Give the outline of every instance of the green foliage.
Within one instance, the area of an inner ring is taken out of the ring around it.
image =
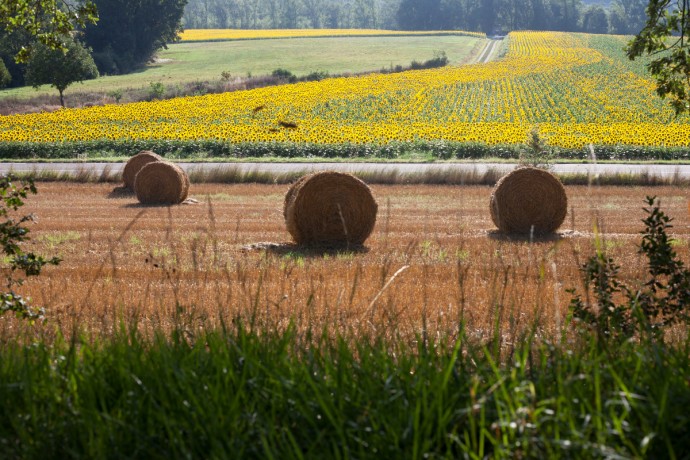
[[[150,82],[149,89],[149,96],[151,100],[158,100],[162,99],[165,93],[166,89],[165,85],[161,82]]]
[[[12,80],[12,77],[10,73],[2,59],[0,59],[0,88],[3,88],[10,84]]]
[[[42,310],[34,311],[29,302],[13,291],[14,287],[22,285],[25,279],[16,277],[16,272],[23,272],[24,276],[29,277],[39,275],[43,267],[48,264],[57,265],[61,260],[56,257],[47,259],[32,252],[27,252],[22,249],[21,244],[29,239],[29,231],[24,224],[33,220],[33,214],[25,215],[19,218],[12,217],[12,213],[16,211],[22,206],[28,194],[37,192],[34,183],[29,180],[17,184],[10,174],[9,176],[0,176],[0,219],[6,219],[0,225],[0,248],[9,261],[9,266],[6,272],[6,287],[8,292],[0,293],[0,317],[6,313],[11,312],[22,318],[34,320],[42,316]]]
[[[649,278],[641,287],[631,287],[618,280],[619,266],[601,249],[582,266],[585,279],[585,285],[590,287],[595,299],[595,304],[584,301],[579,294],[572,298],[570,304],[574,318],[593,328],[604,341],[626,339],[637,333],[649,338],[660,339],[666,326],[680,322],[687,323],[690,318],[687,310],[690,305],[690,272],[678,257],[673,247],[672,240],[667,234],[672,219],[663,212],[654,197],[647,197],[646,202],[649,207],[644,209],[648,215],[643,221],[645,225],[639,251],[647,257]]]
[[[280,332],[246,327],[239,318],[221,330],[188,326],[184,317],[194,315],[193,309],[177,306],[180,318],[168,337],[160,332],[144,336],[125,326],[108,339],[77,337],[67,343],[20,345],[15,340],[0,347],[0,443],[6,458],[363,458],[468,458],[472,459],[559,458],[687,458],[688,452],[690,359],[686,349],[623,342],[614,358],[587,344],[562,347],[534,344],[528,337],[518,338],[507,359],[500,363],[483,344],[470,341],[461,326],[457,338],[439,344],[419,338],[417,346],[395,339],[358,337],[354,340],[291,330]]]
[[[421,63],[413,60],[410,66],[410,69],[414,70],[435,68],[442,67],[448,65],[449,61],[445,52],[441,50],[434,53],[434,58],[425,61]]]
[[[119,88],[117,88],[108,92],[107,95],[113,98],[113,100],[114,98],[116,103],[119,103],[123,96],[123,90]]]
[[[132,156],[142,150],[152,150],[166,157],[179,159],[220,158],[338,158],[403,159],[413,155],[427,157],[431,159],[519,159],[523,146],[510,144],[488,145],[483,143],[438,141],[393,142],[386,144],[319,144],[280,142],[261,142],[233,143],[217,140],[182,141],[178,140],[99,140],[91,141],[43,143],[23,142],[0,142],[0,157],[9,160],[34,159],[73,159],[78,155],[93,158]],[[597,160],[638,161],[660,160],[665,161],[690,161],[690,148],[649,147],[616,145],[594,145]],[[591,160],[591,151],[583,149],[567,149],[559,148],[558,160]]]
[[[546,141],[540,136],[537,128],[532,128],[528,134],[528,137],[524,147],[520,148],[519,159],[520,164],[540,168],[548,170],[552,168],[552,163],[557,158],[558,151],[548,146]]]
[[[99,11],[100,19],[97,25],[90,25],[85,28],[85,43],[93,49],[93,55],[101,73],[108,74],[127,73],[146,64],[154,58],[155,53],[167,44],[176,41],[181,28],[180,23],[186,0],[93,0]]]
[[[272,71],[271,75],[276,78],[286,81],[289,83],[294,83],[298,81],[296,76],[291,72],[288,70],[280,68],[279,68]]]
[[[73,83],[96,78],[99,74],[93,59],[87,49],[78,41],[68,37],[64,39],[66,51],[52,49],[42,44],[37,45],[31,54],[26,70],[25,76],[26,82],[36,88],[47,83],[59,91],[61,104],[64,108],[64,90]]]
[[[626,52],[630,59],[635,59],[644,55],[654,56],[647,66],[657,82],[657,92],[662,98],[669,97],[671,105],[677,114],[690,111],[690,47],[687,42],[690,31],[690,8],[686,2],[678,3],[680,9],[673,9],[671,0],[649,0],[647,11],[648,18],[644,27],[628,45]]]
[[[58,0],[3,0],[0,4],[0,26],[6,33],[10,34],[16,31],[23,31],[48,48],[66,50],[67,46],[66,38],[76,28],[95,23],[98,19],[96,7],[92,1],[73,2]],[[30,56],[33,45],[27,43],[16,53],[16,61],[21,62],[26,62]]]

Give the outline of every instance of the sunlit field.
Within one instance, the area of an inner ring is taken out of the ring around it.
[[[686,146],[690,139],[690,126],[685,118],[674,119],[668,104],[655,95],[653,82],[645,74],[641,63],[628,61],[621,50],[627,39],[623,37],[544,32],[522,32],[510,34],[510,48],[505,59],[491,63],[352,78],[341,78],[208,96],[179,98],[159,102],[116,105],[29,115],[2,117],[0,140],[40,143],[103,140],[107,141],[170,140],[189,142],[204,140],[233,143],[266,142],[327,145],[340,144],[386,144],[392,142],[432,141],[477,142],[490,145],[523,143],[530,129],[537,128],[550,145],[578,149],[590,144],[669,147]]]
[[[358,36],[383,36],[450,35],[470,36],[480,38],[486,38],[485,33],[462,31],[404,31],[373,29],[187,29],[180,34],[181,42],[198,41],[231,40],[264,39],[271,38],[293,38],[345,36],[349,37]]]
[[[568,313],[568,288],[582,288],[578,265],[593,253],[596,242],[622,265],[624,277],[644,278],[643,257],[637,253],[644,195],[659,195],[664,210],[675,219],[671,233],[681,257],[687,257],[690,228],[687,192],[677,187],[568,187],[569,211],[558,237],[546,240],[510,239],[495,232],[488,213],[490,187],[372,186],[380,207],[376,227],[364,250],[324,253],[292,247],[281,213],[286,185],[193,185],[192,194],[200,203],[170,207],[141,207],[134,196],[112,195],[112,184],[43,184],[26,209],[38,215],[39,223],[32,226],[32,250],[49,255],[60,255],[65,261],[26,284],[22,290],[47,309],[46,322],[31,329],[52,335],[57,328],[67,332],[76,325],[94,334],[109,336],[121,320],[136,318],[143,330],[169,330],[180,314],[194,327],[206,328],[237,317],[250,318],[278,330],[293,322],[299,330],[326,330],[352,337],[381,334],[411,340],[422,331],[440,338],[454,337],[462,321],[477,339],[485,338],[498,323],[508,343],[538,321],[541,336],[550,337],[563,326]],[[0,335],[6,339],[14,334],[19,323],[2,320]]]

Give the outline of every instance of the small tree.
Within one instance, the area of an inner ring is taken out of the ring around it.
[[[22,271],[26,277],[39,275],[44,265],[48,264],[57,265],[61,260],[56,257],[47,259],[32,252],[25,252],[19,244],[29,239],[28,235],[29,231],[23,224],[34,219],[33,214],[25,215],[17,219],[10,215],[23,205],[28,193],[37,193],[33,181],[29,180],[17,183],[14,177],[9,176],[0,176],[0,218],[6,219],[0,222],[0,248],[6,257],[8,265],[6,269],[6,282],[7,292],[0,292],[0,317],[8,312],[13,312],[19,317],[33,321],[43,315],[41,310],[35,311],[27,300],[13,291],[15,286],[20,286],[24,279],[16,277],[16,271]]]
[[[530,166],[547,170],[553,169],[553,161],[556,157],[557,153],[554,149],[549,147],[545,139],[541,137],[537,128],[532,128],[529,133],[525,144],[520,148],[519,161],[520,165],[526,166]]]
[[[34,49],[27,65],[25,76],[26,82],[36,88],[44,84],[49,84],[57,89],[60,95],[60,103],[64,108],[64,90],[73,83],[96,78],[99,76],[96,65],[87,48],[77,41],[69,37],[65,40],[66,52],[56,50],[39,43]]]

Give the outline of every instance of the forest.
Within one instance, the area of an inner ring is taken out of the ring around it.
[[[183,17],[183,28],[237,28],[241,29],[304,28],[368,28],[412,30],[457,30],[482,31],[488,34],[500,34],[515,30],[544,30],[623,34],[635,34],[643,28],[646,17],[645,10],[648,3],[644,0],[615,0],[609,3],[594,3],[577,0],[188,0]]]

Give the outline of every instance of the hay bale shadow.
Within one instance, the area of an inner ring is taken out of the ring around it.
[[[520,233],[508,233],[495,229],[487,231],[487,234],[490,239],[498,241],[511,242],[534,242],[538,243],[549,242],[557,242],[569,236],[569,232],[552,232],[532,235]]]
[[[193,198],[188,198],[180,203],[140,203],[142,202],[134,203],[129,203],[122,206],[124,208],[163,208],[175,206],[186,205],[196,205],[200,203],[199,201]],[[125,196],[129,197],[133,196],[133,192]]]
[[[134,208],[138,209],[147,208],[166,208],[176,206],[179,204],[164,203],[160,204],[155,204],[133,203],[129,203],[124,205],[123,204],[122,208]]]
[[[357,244],[352,244],[348,245],[344,244],[308,244],[263,242],[245,245],[241,248],[243,252],[260,251],[264,251],[279,256],[291,256],[309,258],[320,258],[326,256],[336,256],[360,254],[364,254],[369,252],[369,248],[363,245]]]
[[[128,198],[136,195],[135,194],[134,191],[123,185],[124,186],[119,186],[114,188],[107,196],[107,198],[111,199],[124,198]]]

